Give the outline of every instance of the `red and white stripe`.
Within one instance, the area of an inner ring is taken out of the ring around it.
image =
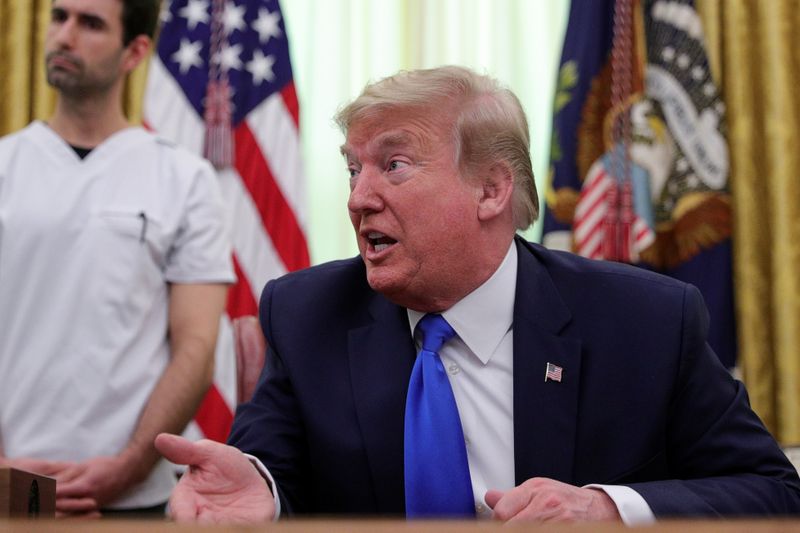
[[[304,231],[306,219],[305,195],[299,131],[299,111],[294,86],[290,83],[279,93],[275,93],[260,104],[234,129],[235,167],[219,172],[220,185],[227,204],[234,251],[234,265],[238,281],[230,290],[226,314],[221,323],[217,349],[214,383],[186,434],[191,437],[204,437],[224,441],[229,430],[236,404],[236,372],[231,320],[239,316],[257,314],[257,305],[261,290],[268,280],[310,264]],[[203,152],[205,124],[158,57],[154,56],[150,63],[144,106],[144,125],[200,156]]]
[[[578,202],[576,206],[573,222],[573,235],[575,250],[579,255],[595,259],[608,259],[604,251],[606,240],[616,237],[608,234],[605,223],[609,209],[609,189],[617,186],[617,182],[608,172],[603,160],[599,159],[591,167],[583,184]],[[655,238],[654,232],[640,216],[635,214],[631,231],[633,237],[629,240],[631,244],[630,257],[632,262],[637,262],[640,253],[654,242]]]

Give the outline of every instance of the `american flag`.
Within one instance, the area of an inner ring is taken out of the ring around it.
[[[233,165],[219,170],[220,184],[229,209],[234,251],[234,266],[238,281],[231,289],[218,341],[214,383],[186,434],[192,437],[203,437],[224,441],[230,428],[236,403],[236,372],[230,321],[239,316],[257,314],[258,297],[267,280],[310,265],[304,232],[305,218],[304,184],[299,137],[299,107],[292,76],[285,25],[278,0],[175,0],[164,2],[157,52],[150,63],[143,111],[145,125],[165,137],[199,154],[204,154],[208,117],[230,119]],[[206,109],[209,77],[226,82],[213,96],[230,95],[229,106],[221,110]]]
[[[562,367],[553,364],[548,362],[546,366],[545,381],[552,380],[552,381],[561,382],[562,378]]]
[[[606,156],[595,162],[590,169],[585,180],[576,206],[573,224],[573,236],[577,253],[583,256],[595,259],[604,259],[609,257],[604,253],[605,245],[613,236],[607,235],[608,229],[606,222],[610,208],[609,191],[613,192],[618,189],[618,182],[609,170]],[[625,251],[632,262],[637,262],[640,253],[655,241],[655,234],[641,216],[634,213],[631,234],[627,240],[631,249]]]

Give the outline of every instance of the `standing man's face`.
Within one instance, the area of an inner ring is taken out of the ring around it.
[[[55,0],[52,5],[51,19],[46,36],[45,51],[47,82],[63,94],[74,97],[89,96],[107,91],[124,76],[122,64],[126,49],[123,45],[122,4],[121,0]]]

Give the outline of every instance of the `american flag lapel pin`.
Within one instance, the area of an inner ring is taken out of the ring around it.
[[[562,367],[553,364],[549,362],[546,365],[546,370],[544,382],[551,380],[557,382],[561,382],[562,378]]]

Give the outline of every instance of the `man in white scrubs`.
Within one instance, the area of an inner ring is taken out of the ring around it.
[[[213,169],[204,161],[129,123],[121,109],[124,80],[149,52],[159,13],[158,0],[54,0],[46,41],[47,82],[59,92],[55,112],[46,123],[37,121],[0,141],[0,464],[45,474],[57,478],[57,513],[64,515],[95,515],[109,511],[161,512],[175,481],[170,467],[154,450],[153,439],[160,432],[181,432],[194,413],[212,379],[214,346],[229,283],[234,280],[223,205]]]

